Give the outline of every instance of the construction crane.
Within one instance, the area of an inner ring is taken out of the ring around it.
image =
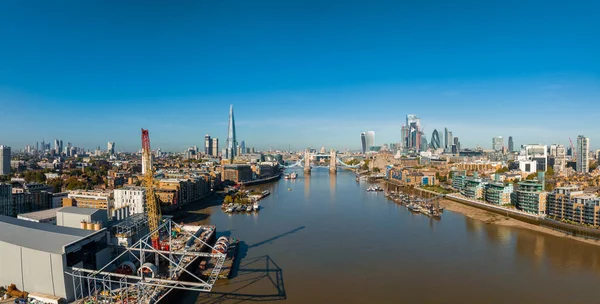
[[[571,138],[569,137],[570,144],[573,157],[576,159],[577,159],[577,154],[575,153],[577,153],[572,142]]]
[[[144,170],[145,173],[143,179],[146,189],[146,206],[148,217],[148,222],[149,228],[152,233],[151,239],[152,245],[156,249],[160,249],[160,243],[158,227],[159,227],[161,215],[161,211],[158,205],[155,194],[154,185],[154,172],[151,163],[151,152],[149,135],[148,130],[142,129],[142,154]]]

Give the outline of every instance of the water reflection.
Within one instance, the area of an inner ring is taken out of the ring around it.
[[[550,267],[561,272],[586,271],[591,271],[600,275],[600,251],[592,245],[569,239],[545,234],[525,229],[509,227],[492,224],[488,224],[476,219],[465,217],[465,224],[466,230],[469,234],[484,238],[500,248],[508,247],[509,248],[513,247],[516,257],[515,262],[519,260],[524,260],[528,262],[536,269],[542,269]]]
[[[307,200],[308,201],[310,197],[310,183],[311,175],[309,174],[305,174],[303,175],[304,181],[304,194],[305,200]]]
[[[336,183],[337,181],[337,174],[335,173],[330,173],[329,176],[329,182],[330,198],[332,203],[335,203]]]

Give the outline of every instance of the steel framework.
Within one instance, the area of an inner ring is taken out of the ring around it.
[[[226,255],[217,251],[203,239],[199,237],[200,233],[212,229],[208,237],[216,233],[213,226],[182,226],[167,218],[157,229],[144,236],[138,241],[99,270],[95,270],[73,267],[71,272],[65,272],[72,277],[73,282],[74,294],[76,301],[83,300],[87,303],[156,303],[162,299],[173,289],[177,289],[204,292],[210,292],[216,281],[223,265]],[[148,276],[142,271],[132,274],[125,274],[113,272],[119,265],[126,261],[132,262],[140,267],[149,261],[154,261],[154,255],[158,255],[168,267],[158,268],[158,273]],[[187,269],[192,262],[201,257],[212,258],[215,262],[213,270],[205,281],[195,274],[193,270]],[[168,250],[156,249],[152,244],[152,237],[157,234],[163,235],[163,245],[168,243]],[[199,249],[208,248],[210,252],[190,251],[194,246]],[[187,276],[197,282],[180,280],[182,276]],[[173,232],[179,233],[183,237],[173,238]],[[197,228],[196,232],[191,232]]]

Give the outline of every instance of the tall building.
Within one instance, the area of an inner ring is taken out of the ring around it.
[[[371,147],[373,147],[375,142],[374,143],[375,132],[373,131],[367,131],[365,136],[366,142],[366,151],[370,151]]]
[[[508,150],[509,152],[513,152],[514,150],[514,146],[513,137],[511,136],[509,136],[508,143]]]
[[[423,136],[423,132],[420,132],[420,145],[419,149],[422,151],[427,151],[428,149],[428,143],[426,138],[424,134]]]
[[[216,157],[218,157],[219,153],[219,143],[218,138],[212,138],[212,143],[211,147],[212,151],[211,156]]]
[[[431,145],[432,149],[439,149],[441,146],[441,144],[438,131],[436,130],[438,129],[434,129],[433,133],[432,134],[431,141]]]
[[[498,136],[493,138],[493,150],[497,152],[502,151],[504,146],[503,139],[503,137],[502,136]]]
[[[246,146],[245,141],[242,140],[240,144],[240,153],[238,154],[245,154],[246,152]]]
[[[459,138],[457,137],[453,137],[452,153],[455,154],[459,154],[461,149],[460,146]]]
[[[367,149],[366,137],[366,133],[364,132],[362,132],[360,136],[361,138],[361,150],[363,154],[366,153]]]
[[[204,138],[205,144],[204,142],[205,148],[205,152],[204,150],[205,155],[211,155],[212,157],[212,143],[211,136],[208,134],[206,134]]]
[[[406,117],[406,125],[402,127],[402,132],[403,148],[410,150],[418,150],[422,148],[422,141],[423,133],[420,127],[420,118],[413,114],[408,114]]]
[[[556,150],[554,166],[554,171],[559,172],[563,171],[565,169],[566,163],[566,150],[564,146],[565,145],[556,145]]]
[[[224,156],[228,159],[232,159],[236,156],[235,155],[237,147],[236,137],[235,126],[234,118],[233,105],[230,105],[229,117],[228,132],[228,136],[226,142],[226,154],[228,155]]]
[[[447,149],[451,143],[449,141],[449,132],[447,128],[444,128],[444,148]]]
[[[451,131],[448,131],[448,142],[450,146],[449,145],[449,149],[453,144],[454,143],[453,134]]]
[[[107,151],[109,155],[115,155],[115,142],[108,142],[107,147]]]
[[[0,175],[9,175],[10,173],[11,168],[10,164],[11,158],[11,148],[7,146],[1,145],[0,146]]]
[[[577,139],[576,156],[577,156],[576,163],[576,168],[578,173],[589,173],[589,158],[590,142],[589,138],[582,135],[579,135]]]

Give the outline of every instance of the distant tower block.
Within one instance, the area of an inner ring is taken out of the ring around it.
[[[330,173],[336,173],[337,171],[337,154],[335,150],[333,148],[330,152],[330,160],[329,169]]]
[[[310,151],[308,150],[305,151],[304,162],[304,173],[306,174],[310,174],[311,170],[310,161]]]

